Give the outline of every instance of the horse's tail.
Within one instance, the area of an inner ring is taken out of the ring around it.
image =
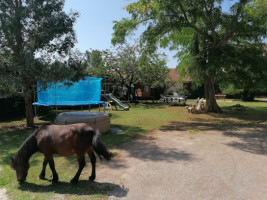
[[[106,148],[101,139],[101,135],[99,131],[96,128],[95,133],[93,137],[92,143],[94,150],[102,161],[103,157],[106,160],[110,160],[114,155]]]

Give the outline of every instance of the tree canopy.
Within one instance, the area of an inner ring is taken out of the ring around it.
[[[224,71],[221,72],[221,76],[217,78],[220,88],[224,91],[228,91],[234,95],[236,93],[242,94],[243,100],[250,100],[248,101],[254,100],[255,95],[261,93],[266,93],[267,91],[266,80],[267,82],[267,59],[264,55],[263,49],[258,47],[253,44],[245,44],[239,45],[229,46],[228,52],[231,52],[231,62],[227,62],[230,64],[224,67]]]
[[[15,95],[19,95],[23,97],[25,101],[27,125],[33,127],[32,96],[33,85],[37,81],[52,81],[61,80],[67,78],[75,80],[82,75],[82,65],[80,65],[80,58],[79,54],[71,51],[76,41],[75,33],[73,29],[74,24],[78,16],[78,12],[72,12],[68,14],[63,10],[65,0],[0,0],[0,54],[1,58],[0,69],[1,70],[0,79],[1,84],[0,88],[1,96]]]
[[[94,50],[85,52],[87,58],[85,62],[87,64],[89,73],[99,77],[106,77],[113,86],[126,86],[129,92],[132,85],[142,87],[148,85],[155,88],[163,87],[166,82],[167,78],[168,70],[166,64],[165,56],[157,53],[151,54],[145,54],[139,45],[131,45],[128,44],[117,47],[115,50],[106,50],[102,51]]]
[[[227,51],[230,44],[232,46],[241,44],[245,42],[252,43],[257,46],[262,48],[262,39],[267,35],[266,26],[266,14],[260,5],[266,6],[266,0],[240,0],[234,1],[212,0],[194,1],[196,0],[171,0],[167,1],[155,0],[140,0],[136,2],[128,5],[126,9],[132,17],[128,19],[124,18],[119,21],[115,22],[113,39],[112,40],[113,44],[124,43],[126,37],[141,26],[146,26],[140,37],[141,43],[148,52],[155,51],[158,46],[169,47],[180,52],[177,55],[181,61],[179,68],[185,73],[189,73],[191,78],[205,83],[206,111],[217,112],[221,111],[215,100],[214,84],[221,71],[223,71],[226,64],[225,60],[232,53]],[[231,3],[231,7],[227,10],[223,10],[223,6],[227,3]]]

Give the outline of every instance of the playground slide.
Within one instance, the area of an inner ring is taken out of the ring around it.
[[[124,110],[128,111],[129,109],[129,107],[123,104],[119,99],[115,97],[110,93],[111,94],[107,94],[107,99],[114,101],[116,104]]]

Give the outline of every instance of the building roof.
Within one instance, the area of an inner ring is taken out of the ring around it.
[[[178,81],[180,77],[179,71],[177,69],[173,68],[171,68],[169,72],[169,81],[173,83],[179,82]],[[182,79],[182,82],[187,83],[187,82],[191,82],[191,81],[190,77],[186,77]]]

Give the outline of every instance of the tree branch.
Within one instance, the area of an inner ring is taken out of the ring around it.
[[[222,41],[221,41],[217,44],[215,48],[217,48],[225,46],[231,38],[235,36],[234,32],[236,27],[233,25],[238,23],[239,14],[240,15],[243,8],[244,10],[244,5],[249,1],[247,0],[240,0],[237,7],[235,15],[233,16],[231,21],[228,26],[226,31],[223,37]]]
[[[196,26],[196,25],[189,21],[188,17],[184,8],[180,1],[178,1],[178,4],[181,9],[185,19],[188,24],[188,26],[192,28],[201,35],[210,41],[212,41],[212,38],[206,33]]]
[[[205,1],[204,2],[204,6],[205,10],[208,15],[209,20],[211,24],[213,43],[217,44],[217,38],[215,29],[216,27],[214,23],[213,12],[214,7],[214,3],[211,3],[210,8],[211,9],[208,9]]]

